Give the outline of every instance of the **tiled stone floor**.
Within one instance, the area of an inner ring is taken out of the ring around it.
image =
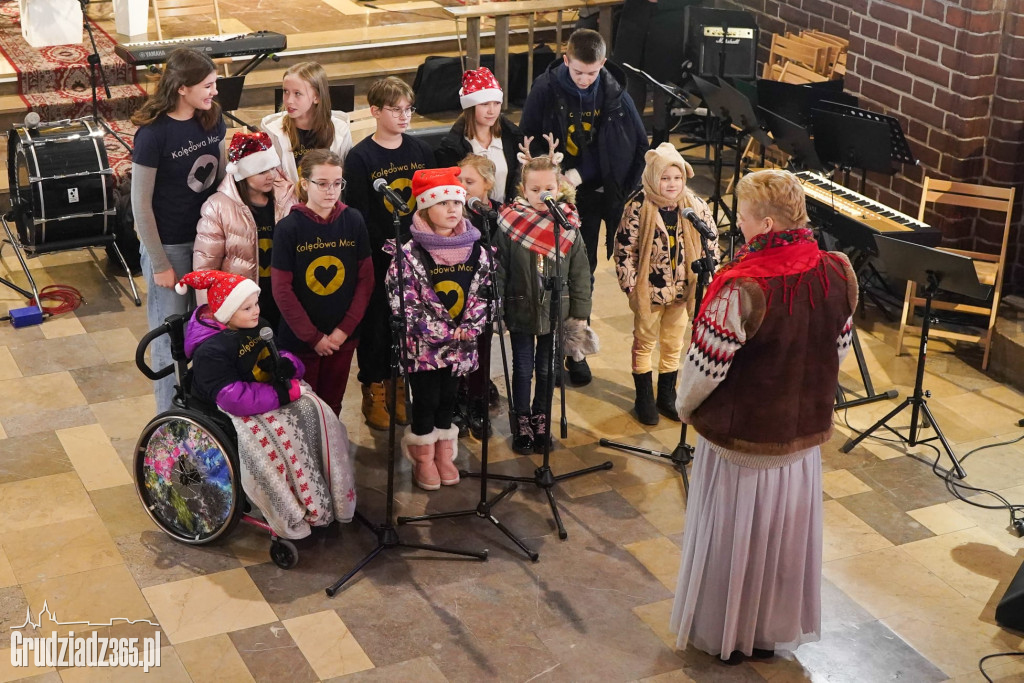
[[[32,261],[40,286],[59,281],[82,289],[88,302],[77,311],[22,330],[0,325],[0,628],[0,650],[11,647],[6,632],[45,603],[64,620],[150,619],[163,633],[162,667],[148,675],[151,680],[192,680],[569,681],[885,681],[975,681],[981,655],[1022,648],[1021,635],[997,627],[993,609],[1024,558],[1024,542],[1007,532],[1007,515],[956,502],[930,469],[931,450],[917,447],[918,461],[891,443],[871,439],[848,455],[837,450],[854,428],[865,428],[895,402],[877,403],[837,415],[837,436],[824,448],[825,528],[823,637],[773,661],[727,668],[698,651],[677,651],[667,628],[685,513],[682,479],[663,463],[598,447],[601,436],[669,451],[679,436],[674,422],[647,429],[628,415],[632,391],[628,366],[630,318],[608,262],[600,262],[593,324],[603,341],[592,386],[567,390],[568,435],[551,455],[555,472],[612,460],[614,469],[567,482],[555,490],[569,539],[558,541],[543,494],[525,486],[495,509],[496,516],[541,554],[540,562],[530,564],[488,522],[472,516],[404,529],[404,537],[491,552],[487,563],[387,550],[332,599],[323,590],[371,549],[374,539],[356,524],[306,545],[296,568],[284,572],[269,561],[266,537],[242,526],[222,546],[190,547],[172,542],[149,521],[133,491],[131,459],[135,439],[154,411],[149,385],[132,365],[136,341],[146,330],[145,314],[118,289],[125,284],[84,252],[65,252]],[[926,382],[934,412],[958,452],[1018,436],[1024,396],[987,378],[975,365],[933,347]],[[358,388],[351,384],[343,416],[357,447],[361,510],[374,521],[383,514],[386,477],[385,436],[369,431],[358,419]],[[995,488],[1017,503],[1024,497],[1024,442],[979,452],[965,460],[969,484]],[[864,322],[861,333],[875,386],[907,394],[914,375],[914,358],[892,356],[892,328]],[[429,495],[412,487],[407,463],[399,462],[395,500],[399,515],[473,508],[480,491],[474,480]],[[34,674],[34,681],[132,680],[132,671],[11,669],[8,655],[0,651],[0,682]],[[490,448],[494,471],[529,474],[538,458],[518,458],[509,449],[504,411],[493,414],[497,433]],[[988,666],[996,680],[1024,680],[1024,661],[1000,659]],[[464,440],[461,461],[476,469],[480,443]],[[140,626],[113,625],[99,630],[116,635],[152,635]],[[859,388],[852,359],[844,367],[843,384]],[[0,308],[19,304],[14,292],[2,288]]]

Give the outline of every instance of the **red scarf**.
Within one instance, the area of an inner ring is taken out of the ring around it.
[[[770,305],[775,289],[781,285],[785,302],[788,295],[802,282],[802,276],[817,268],[822,261],[827,259],[828,265],[843,274],[842,264],[830,254],[820,250],[811,230],[806,227],[778,232],[771,232],[755,237],[737,252],[735,258],[718,271],[706,291],[699,315],[705,315],[709,305],[730,281],[740,278],[752,278],[760,285],[766,296],[766,305]],[[789,282],[786,276],[801,275],[795,281]],[[822,277],[823,284],[827,287],[827,278]]]
[[[524,199],[520,197],[503,208],[499,215],[498,224],[500,229],[507,233],[511,241],[518,243],[530,250],[554,261],[555,254],[554,241],[554,220],[550,214],[538,211]],[[559,202],[560,208],[573,229],[560,231],[559,247],[562,255],[567,255],[575,242],[580,224],[578,214],[574,206],[566,202]]]

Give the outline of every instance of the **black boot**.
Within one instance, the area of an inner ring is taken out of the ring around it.
[[[568,373],[569,380],[572,385],[576,387],[584,386],[588,384],[592,381],[592,373],[585,357],[580,361],[575,361],[571,356],[565,356],[565,369]]]
[[[546,443],[550,444],[550,436],[548,428],[547,416],[543,413],[534,413],[531,418],[531,425],[534,437],[533,444],[533,452],[539,454],[543,454]]]
[[[515,453],[522,455],[533,453],[534,439],[533,431],[531,425],[531,416],[528,414],[520,414],[516,416],[516,429],[512,439],[512,448]]]
[[[674,421],[680,421],[675,405],[676,403],[676,383],[677,371],[659,373],[658,377],[657,400],[657,409],[663,415]]]
[[[479,440],[483,440],[484,434],[485,419],[488,409],[488,407],[485,399],[470,399],[468,407],[468,418],[469,430],[473,437]],[[488,427],[488,436],[490,436],[490,428]]]
[[[641,423],[647,425],[655,425],[659,423],[658,411],[655,401],[652,380],[652,371],[640,374],[633,373],[636,395],[634,407],[636,416]]]

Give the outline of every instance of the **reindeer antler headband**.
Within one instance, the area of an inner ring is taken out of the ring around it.
[[[553,134],[543,134],[542,136],[548,143],[550,152],[546,155],[554,165],[560,165],[565,156],[560,152],[556,152],[559,141],[554,138]],[[517,159],[524,165],[534,158],[530,152],[530,146],[534,137],[528,135],[519,146],[520,151],[517,155]]]

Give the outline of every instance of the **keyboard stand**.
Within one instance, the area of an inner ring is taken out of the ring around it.
[[[880,394],[875,393],[860,341],[857,329],[855,324],[852,329],[852,345],[866,395],[863,397],[844,401],[845,391],[841,385],[837,384],[835,410],[842,410],[883,400],[897,398],[898,390],[892,389]]]

